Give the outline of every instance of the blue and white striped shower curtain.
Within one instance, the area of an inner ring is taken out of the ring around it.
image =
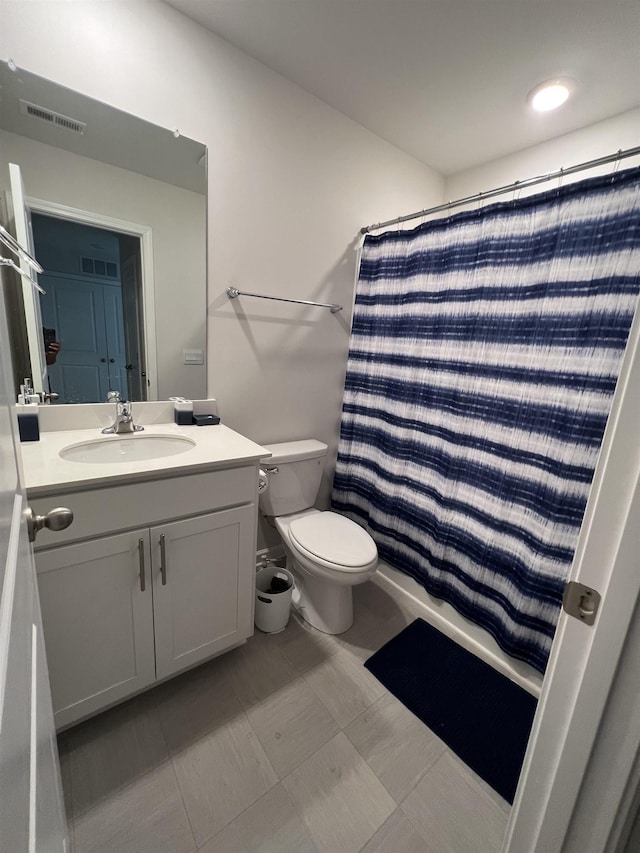
[[[521,200],[497,204],[427,223],[413,230],[366,237],[357,288],[332,501],[334,507],[365,526],[376,540],[381,557],[489,631],[506,652],[544,671],[605,425],[640,287],[640,167],[602,178],[590,179]]]

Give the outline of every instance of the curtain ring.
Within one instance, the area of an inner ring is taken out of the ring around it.
[[[564,174],[564,170],[562,166],[559,171],[558,182],[557,190],[559,194],[559,192],[562,186],[563,182]]]
[[[477,211],[478,213],[482,211],[484,202],[483,195],[484,194],[480,191],[478,194],[478,204]]]
[[[618,155],[616,160],[614,166],[611,179],[611,183],[614,183],[616,175],[621,165],[621,161],[622,149],[619,149],[617,153]]]
[[[514,186],[512,198],[512,203],[519,201],[521,190],[520,183],[519,179],[514,182]]]

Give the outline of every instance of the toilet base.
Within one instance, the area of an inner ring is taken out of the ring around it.
[[[311,576],[294,563],[294,575],[296,588],[293,598],[293,606],[303,619],[315,628],[325,633],[335,635],[345,632],[352,626],[354,620],[352,587],[334,584]]]

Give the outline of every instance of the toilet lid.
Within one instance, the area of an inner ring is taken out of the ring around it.
[[[292,521],[289,528],[290,536],[299,547],[322,560],[347,568],[358,568],[367,565],[377,558],[377,549],[373,540],[365,530],[347,518],[332,512],[317,512]]]

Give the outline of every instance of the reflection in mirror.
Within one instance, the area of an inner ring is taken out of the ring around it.
[[[144,323],[140,322],[144,308],[141,268],[140,239],[113,230],[99,229],[76,222],[32,213],[31,220],[35,256],[39,257],[45,272],[38,277],[46,294],[39,296],[46,368],[50,385],[64,402],[90,402],[105,399],[109,390],[118,391],[122,399],[146,400],[148,388]]]
[[[64,403],[104,401],[110,389],[131,400],[154,400],[179,395],[194,399],[206,397],[206,146],[19,69],[0,63],[0,216],[0,222],[30,248],[45,270],[37,279],[47,294],[40,296],[16,275],[5,292],[17,389],[25,376],[30,376],[37,391],[57,393]]]

